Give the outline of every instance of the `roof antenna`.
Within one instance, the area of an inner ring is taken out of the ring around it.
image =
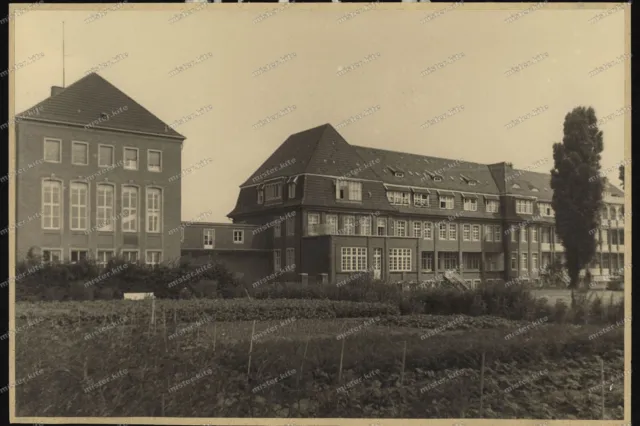
[[[64,21],[62,21],[62,80],[63,80],[62,85],[63,89],[65,86],[65,53],[64,34]]]

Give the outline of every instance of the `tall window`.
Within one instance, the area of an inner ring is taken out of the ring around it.
[[[113,146],[105,145],[99,145],[98,154],[98,163],[99,167],[109,167],[114,165],[114,150]]]
[[[431,271],[433,270],[434,258],[434,253],[432,252],[422,251],[421,254],[421,267],[422,271]]]
[[[294,199],[296,195],[296,183],[294,182],[292,182],[288,184],[288,199]]]
[[[213,249],[215,245],[215,229],[204,229],[203,232],[203,245],[205,249]]]
[[[440,223],[439,224],[439,240],[446,240],[447,238],[447,223],[442,222]]]
[[[274,272],[277,272],[281,270],[282,269],[281,264],[281,250],[274,250]]]
[[[338,232],[338,216],[334,214],[331,214],[326,216],[328,231],[331,234],[337,234]]]
[[[395,223],[395,236],[400,237],[406,237],[407,235],[406,221],[402,220],[396,220]]]
[[[257,190],[257,203],[259,204],[263,204],[264,202],[264,191],[263,187],[258,187]]]
[[[531,200],[517,199],[516,202],[516,213],[519,214],[532,214],[533,212],[533,201]]]
[[[378,218],[377,221],[377,235],[380,236],[386,236],[386,219],[384,218]]]
[[[490,242],[493,241],[493,229],[492,225],[485,225],[485,235],[486,241]]]
[[[367,249],[358,247],[341,247],[341,266],[343,272],[366,271],[367,267]]]
[[[472,228],[472,240],[475,241],[479,241],[480,239],[480,225],[473,225]]]
[[[424,229],[424,239],[431,240],[433,239],[433,233],[432,226],[432,222],[425,222],[423,223]]]
[[[140,253],[136,250],[121,250],[121,254],[124,261],[128,263],[138,263],[139,259],[138,257]]]
[[[471,225],[467,224],[464,224],[463,227],[463,240],[466,241],[470,241],[471,229]]]
[[[160,251],[153,251],[151,250],[146,252],[146,264],[152,266],[156,266],[160,264],[162,260],[162,252]]]
[[[477,211],[477,199],[473,198],[464,198],[464,210],[467,211]]]
[[[124,186],[122,190],[122,218],[121,220],[123,232],[138,232],[138,190],[136,187],[128,186]]]
[[[315,235],[318,233],[318,229],[320,222],[320,214],[318,213],[308,213],[307,220],[307,231],[309,235]]]
[[[532,253],[531,256],[531,267],[533,272],[539,271],[538,270],[539,266],[538,261],[538,253]]]
[[[343,232],[341,232],[345,235],[354,235],[355,233],[355,217],[353,216],[343,216]]]
[[[550,228],[546,227],[543,227],[541,230],[541,243],[550,243]]]
[[[511,256],[511,268],[514,272],[515,271],[518,269],[518,262],[517,255],[516,253],[512,253]]]
[[[287,236],[294,236],[295,234],[295,217],[287,217],[286,220],[286,230]]]
[[[154,233],[159,233],[161,230],[162,194],[161,190],[158,188],[147,188],[147,232]]]
[[[70,251],[71,263],[75,263],[89,259],[88,258],[88,250],[72,250]]]
[[[244,243],[244,230],[233,230],[233,240],[234,244],[240,244]]]
[[[608,244],[609,237],[608,239],[609,233],[608,229],[601,229],[601,238],[603,246]]]
[[[344,179],[339,179],[336,183],[336,199],[342,200],[357,201],[362,201],[362,184],[361,182],[342,180]]]
[[[282,185],[281,181],[276,183],[266,184],[264,188],[265,196],[266,201],[278,200],[282,199]]]
[[[114,257],[115,253],[113,250],[99,250],[97,251],[96,262],[97,264],[102,267],[106,267],[110,260]]]
[[[410,193],[406,192],[394,191],[388,191],[387,196],[389,203],[395,205],[406,205],[406,206],[410,205]]]
[[[56,139],[52,139],[46,138],[44,141],[44,160],[48,162],[61,163],[61,140]]]
[[[294,267],[295,265],[295,249],[293,248],[287,248],[286,251],[286,266],[289,267]]]
[[[371,235],[371,217],[369,216],[361,216],[359,219],[359,231],[360,235]]]
[[[439,199],[440,209],[453,209],[454,207],[454,197],[452,196],[440,196]]]
[[[124,168],[128,170],[138,170],[138,148],[130,148],[124,147]]]
[[[148,150],[147,154],[148,166],[148,170],[154,172],[161,172],[162,168],[162,152],[157,150]]]
[[[523,226],[520,229],[521,242],[526,243],[528,239],[527,236],[528,232],[528,228]]]
[[[494,232],[494,238],[495,242],[501,242],[502,240],[502,229],[501,225],[495,225]]]
[[[414,196],[414,205],[417,207],[429,207],[429,195],[427,194],[423,194],[415,193]]]
[[[72,182],[70,190],[70,230],[87,230],[88,216],[88,183]]]
[[[88,165],[89,161],[89,145],[85,142],[81,142],[74,141],[72,144],[72,164],[77,165]]]
[[[412,256],[411,254],[412,250],[404,248],[393,248],[389,250],[389,270],[392,272],[411,272],[411,262]]]
[[[511,242],[517,242],[516,233],[516,228],[513,226],[510,227]]]
[[[450,223],[449,226],[449,240],[457,240],[457,224],[453,223]]]
[[[464,256],[465,264],[465,269],[474,270],[479,270],[480,268],[481,258],[481,254],[479,253],[464,253],[463,256]]]
[[[277,238],[281,236],[281,222],[279,221],[275,223],[274,228],[274,237]]]
[[[58,249],[43,249],[42,252],[42,262],[45,263],[52,263],[59,262],[63,261],[62,250]]]
[[[534,226],[534,227],[531,228],[531,238],[532,242],[537,243],[538,241],[538,228]]]
[[[521,270],[526,271],[524,272],[528,271],[528,253],[526,252],[522,252],[521,255]]]
[[[538,208],[541,216],[547,217],[551,217],[555,215],[552,208],[551,203],[542,203],[538,202]]]
[[[422,223],[417,221],[414,221],[413,224],[413,237],[420,238],[422,238]]]
[[[42,186],[42,225],[43,229],[60,229],[61,225],[61,199],[62,185],[60,181],[50,180],[44,180]]]
[[[96,194],[97,199],[96,206],[96,227],[98,231],[107,232],[112,232],[114,229],[114,224],[113,220],[114,214],[114,188],[112,185],[102,184],[98,184]]]
[[[439,262],[439,266],[441,270],[453,270],[458,269],[459,257],[457,252],[439,252],[438,254]]]
[[[499,201],[497,200],[486,200],[485,203],[485,208],[486,212],[493,213],[497,213],[499,210]]]

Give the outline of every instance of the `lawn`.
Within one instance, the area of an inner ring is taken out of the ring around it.
[[[571,290],[565,289],[535,289],[531,291],[535,297],[546,297],[551,304],[555,304],[557,300],[563,300],[567,305],[571,305]],[[613,297],[614,304],[623,299],[624,291],[596,290],[587,292],[589,295],[598,296],[608,303],[611,297]]]

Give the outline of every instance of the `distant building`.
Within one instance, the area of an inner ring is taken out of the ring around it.
[[[92,73],[65,88],[52,87],[51,96],[16,117],[16,251],[18,260],[33,252],[41,255],[43,260],[75,261],[87,257],[93,257],[102,264],[115,255],[152,264],[180,258],[180,233],[169,235],[168,230],[180,227],[181,182],[169,182],[170,177],[180,174],[182,145],[185,138],[98,74]]]

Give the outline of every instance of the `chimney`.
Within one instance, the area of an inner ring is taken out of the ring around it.
[[[64,90],[64,87],[54,86],[52,86],[51,89],[51,95],[52,97],[58,94]]]

